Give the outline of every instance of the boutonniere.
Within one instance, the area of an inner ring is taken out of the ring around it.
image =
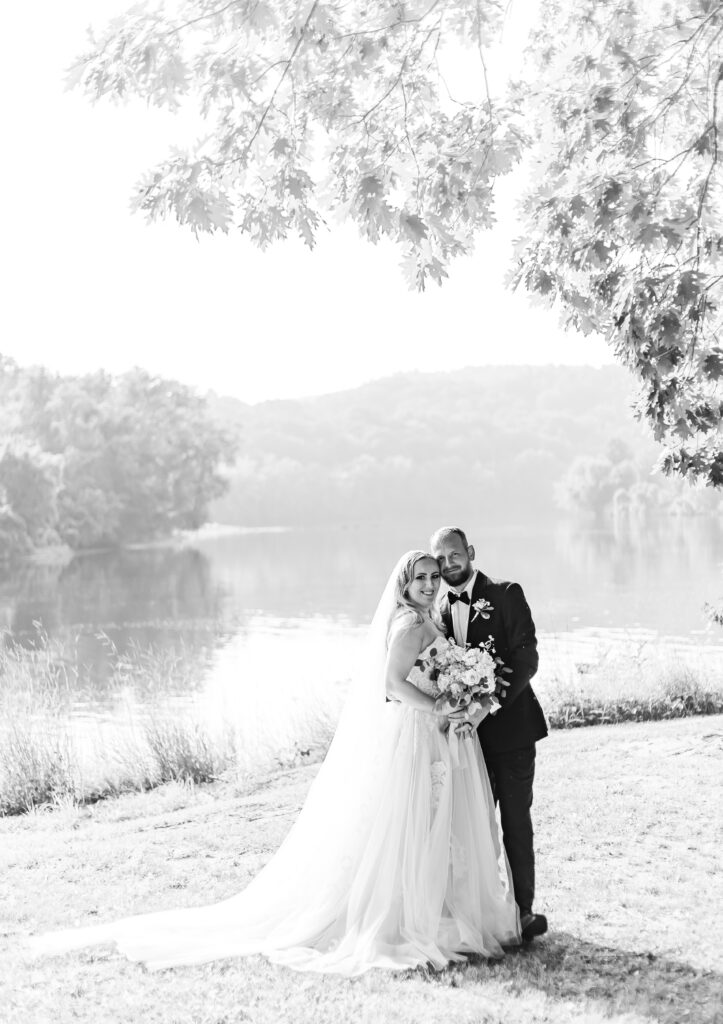
[[[490,618],[490,613],[494,610],[492,604],[483,598],[474,602],[471,606],[475,613],[472,620],[474,622],[478,616],[486,620]]]

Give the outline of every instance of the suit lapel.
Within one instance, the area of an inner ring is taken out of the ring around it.
[[[485,597],[488,579],[482,571],[479,571],[472,590],[467,635],[467,641],[470,646],[477,646],[486,641],[490,632],[488,628],[490,621],[477,614],[473,607],[475,602]]]

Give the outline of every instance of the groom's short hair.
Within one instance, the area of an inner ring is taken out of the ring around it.
[[[430,540],[430,547],[433,549],[436,544],[440,544],[447,540],[451,534],[455,534],[459,537],[464,547],[468,549],[469,543],[465,531],[458,527],[442,527],[435,531]]]

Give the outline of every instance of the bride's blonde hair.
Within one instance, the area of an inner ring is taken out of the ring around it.
[[[423,559],[430,559],[436,563],[437,559],[430,553],[422,550],[412,550],[405,555],[397,576],[395,588],[395,606],[391,622],[397,622],[401,619],[406,627],[423,624],[424,618],[422,613],[409,597],[408,588],[414,577],[414,569],[417,562]],[[430,611],[430,616],[435,623],[441,627],[441,618],[435,606]]]

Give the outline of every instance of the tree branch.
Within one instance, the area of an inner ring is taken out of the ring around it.
[[[300,30],[298,39],[289,58],[285,62],[285,67],[263,112],[251,137],[247,143],[242,154],[231,161],[224,161],[224,163],[237,162],[245,158],[259,134],[273,106],[275,98],[289,71],[295,57],[304,39],[306,31],[320,0],[314,0],[303,25]]]

